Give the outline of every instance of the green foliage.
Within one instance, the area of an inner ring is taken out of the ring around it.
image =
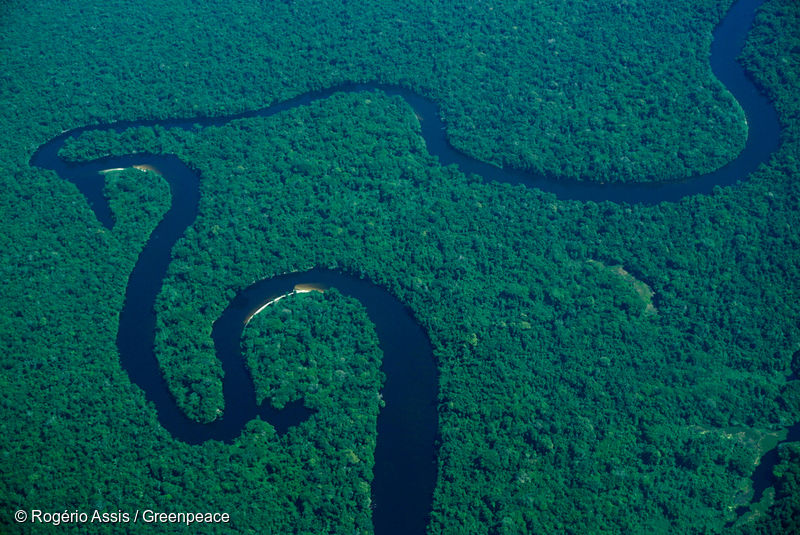
[[[242,341],[243,352],[255,384],[258,402],[268,398],[277,409],[289,402],[304,398],[306,406],[319,411],[323,408],[337,407],[337,411],[352,405],[349,409],[370,407],[372,411],[358,417],[378,417],[375,403],[365,404],[363,399],[351,399],[352,393],[374,392],[376,400],[380,384],[377,378],[381,355],[377,338],[365,313],[356,301],[342,297],[334,288],[323,294],[316,292],[288,296],[261,312],[249,323]]]
[[[800,443],[794,442],[780,445],[779,449],[780,463],[774,468],[774,474],[778,478],[778,482],[768,515],[756,515],[748,521],[737,526],[739,532],[745,535],[787,533],[785,534],[796,533],[800,528],[800,520],[797,512],[800,508]]]
[[[560,176],[609,182],[674,179],[715,169],[732,160],[743,146],[748,131],[741,108],[709,70],[710,32],[733,1],[592,2],[553,0],[521,4],[413,1],[401,4],[374,0],[365,3],[299,1],[293,3],[236,1],[219,4],[172,2],[154,4],[152,10],[120,1],[95,4],[75,1],[7,8],[1,92],[13,97],[13,104],[0,111],[3,138],[16,139],[25,127],[36,145],[74,125],[173,117],[219,116],[263,107],[312,91],[351,82],[377,81],[409,87],[440,102],[451,144],[468,154],[499,165],[512,165]],[[95,151],[112,153],[114,148],[99,142]],[[143,147],[158,141],[142,139]]]
[[[314,266],[331,266],[367,275],[407,303],[432,338],[440,374],[439,473],[429,533],[723,533],[757,456],[752,448],[722,436],[729,425],[773,431],[799,421],[797,394],[784,380],[798,340],[800,154],[795,1],[773,0],[762,13],[743,59],[774,97],[785,128],[782,149],[743,186],[653,207],[567,202],[533,190],[481,182],[439,165],[426,151],[415,116],[403,102],[377,93],[339,95],[265,119],[248,119],[189,133],[148,128],[87,134],[65,147],[64,156],[78,160],[136,151],[176,153],[201,174],[200,217],[179,244],[159,301],[157,351],[174,393],[192,383],[208,386],[197,405],[182,405],[193,418],[204,419],[221,405],[210,326],[236,291],[259,279]],[[106,185],[117,220],[112,232],[102,228],[75,187],[26,164],[35,146],[63,130],[101,120],[228,114],[348,80],[381,80],[409,85],[440,100],[453,144],[481,157],[565,174],[677,176],[725,162],[742,144],[740,113],[706,72],[708,31],[730,2],[495,5],[269,4],[158,4],[163,18],[115,4],[13,4],[4,16],[0,119],[0,214],[5,225],[0,235],[0,387],[3,509],[230,511],[232,525],[197,528],[208,533],[369,532],[369,491],[380,378],[373,336],[359,307],[334,293],[290,298],[257,317],[244,343],[262,397],[278,403],[301,397],[320,410],[281,438],[266,422],[252,421],[233,445],[210,442],[193,448],[172,440],[121,368],[114,345],[118,315],[135,254],[168,202],[163,182],[147,172],[127,171]],[[786,445],[777,472],[780,478],[770,516],[736,529],[768,534],[795,527],[797,448]],[[619,266],[653,291],[651,314],[636,287],[603,266]],[[671,155],[690,146],[709,152],[677,163]],[[3,515],[2,529],[33,532]],[[130,526],[108,525],[99,531],[129,533]],[[345,313],[360,329],[330,320]],[[287,341],[272,362],[268,347]],[[709,122],[715,104],[724,115]],[[721,148],[707,139],[731,140]]]
[[[290,432],[288,440],[296,442],[292,464],[299,466],[303,479],[298,482],[298,494],[293,498],[299,516],[297,530],[318,530],[324,525],[328,531],[340,533],[371,529],[370,488],[376,440],[376,422],[381,401],[378,392],[382,385],[381,354],[373,327],[362,307],[355,300],[341,296],[334,288],[323,294],[317,292],[291,295],[266,308],[250,321],[242,341],[243,353],[256,386],[259,402],[267,397],[279,409],[287,402],[303,398],[306,406],[316,410],[309,423],[300,425],[297,433]],[[264,437],[275,437],[270,425],[253,422],[253,426],[260,426]]]
[[[142,127],[128,128],[118,135],[115,131],[89,130],[82,133],[77,139],[73,137],[67,139],[64,146],[59,152],[59,157],[63,160],[69,162],[89,161],[105,157],[122,156],[133,153],[173,154],[192,137],[193,132],[179,129],[166,130],[157,125],[153,127]]]
[[[104,193],[107,198],[114,217],[114,232],[121,242],[128,245],[131,256],[130,261],[135,263],[137,254],[144,246],[151,233],[170,207],[171,197],[169,186],[156,172],[129,168],[118,172],[114,171],[106,173],[106,181]]]
[[[270,274],[322,265],[363,272],[404,298],[427,326],[437,350],[442,386],[440,476],[434,511],[433,531],[480,531],[498,523],[528,531],[539,526],[578,525],[614,531],[628,508],[646,512],[641,529],[655,530],[678,523],[710,529],[731,520],[731,507],[758,454],[693,429],[693,425],[770,427],[793,421],[796,416],[777,396],[787,353],[752,344],[756,333],[768,325],[772,335],[789,334],[792,313],[784,293],[749,294],[747,277],[776,278],[779,265],[752,255],[784,255],[777,243],[757,247],[727,229],[761,207],[762,199],[728,194],[652,208],[566,203],[520,188],[481,185],[449,169],[437,168],[421,148],[410,113],[400,101],[375,94],[342,95],[268,119],[249,119],[201,132],[182,153],[203,176],[203,214],[182,244],[187,252],[173,267],[164,291],[172,304],[160,308],[168,339],[187,340],[173,368],[195,369],[205,330],[200,322],[193,336],[170,334],[172,309],[221,309],[235,290]],[[294,399],[313,376],[293,370],[285,386],[269,371],[259,389],[280,403]],[[554,503],[581,503],[586,507],[568,514],[521,498],[551,488]],[[453,508],[464,493],[492,501],[472,510]],[[377,150],[392,155],[379,168],[368,167]],[[774,309],[786,314],[785,328],[775,326]],[[647,281],[657,298],[640,292],[641,279]],[[282,350],[299,353],[299,341]],[[585,516],[589,510],[603,511],[599,518]],[[619,262],[627,269],[604,267]]]
[[[304,436],[302,459],[312,471],[298,498],[306,527],[329,525],[342,532],[370,528],[370,485],[376,440],[376,422],[381,401],[378,392],[382,384],[381,355],[374,330],[362,307],[352,299],[341,296],[334,288],[323,294],[317,293],[292,295],[265,309],[248,324],[242,343],[244,354],[256,386],[259,401],[267,397],[279,409],[286,402],[303,398],[306,406],[317,411],[312,418],[313,429]]]

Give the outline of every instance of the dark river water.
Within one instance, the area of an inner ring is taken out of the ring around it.
[[[715,172],[677,182],[654,184],[604,185],[550,178],[491,166],[457,152],[448,145],[436,105],[407,89],[378,85],[347,85],[309,94],[260,110],[228,117],[150,122],[125,122],[77,129],[66,133],[39,148],[30,165],[56,171],[59,176],[76,184],[88,199],[101,223],[111,229],[113,222],[98,170],[148,163],[157,167],[171,186],[172,205],[140,255],[128,283],[117,341],[123,368],[157,408],[159,421],[175,438],[194,445],[209,440],[234,441],[248,421],[258,416],[272,424],[279,433],[314,415],[297,401],[281,411],[255,405],[254,385],[245,367],[239,344],[245,318],[272,297],[290,292],[296,283],[322,283],[360,300],[374,324],[384,353],[382,369],[387,378],[382,394],[386,403],[379,416],[373,487],[375,532],[383,535],[424,533],[436,480],[435,443],[437,428],[437,372],[429,339],[406,308],[381,287],[347,274],[321,269],[281,276],[255,283],[236,296],[215,324],[212,335],[224,372],[225,417],[208,425],[188,420],[177,408],[166,387],[153,351],[155,331],[154,303],[170,263],[172,247],[196,218],[199,199],[199,178],[174,156],[137,155],[79,164],[65,164],[57,156],[66,139],[91,129],[122,130],[130,127],[159,124],[167,129],[226,124],[231,119],[271,115],[326,97],[338,91],[365,91],[377,89],[403,97],[425,120],[421,123],[428,150],[444,165],[456,163],[463,172],[479,174],[487,181],[519,183],[555,194],[558,198],[584,201],[652,204],[677,201],[685,196],[711,193],[715,187],[740,183],[778,148],[781,133],[774,107],[756,88],[735,60],[741,50],[755,11],[763,0],[739,0],[714,33],[711,61],[713,71],[732,93],[748,115],[749,135],[745,149],[734,161]],[[754,476],[757,498],[772,481],[771,470],[776,456],[767,455]],[[796,425],[789,436],[799,434]]]

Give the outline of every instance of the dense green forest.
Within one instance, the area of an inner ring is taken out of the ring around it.
[[[328,515],[326,531],[345,532],[370,531],[370,486],[376,437],[376,420],[382,402],[378,393],[382,384],[381,355],[377,337],[366,314],[357,301],[341,296],[334,288],[322,294],[318,292],[290,295],[256,315],[247,326],[242,343],[246,362],[254,380],[259,403],[267,400],[278,409],[288,402],[303,399],[307,407],[317,411],[313,420],[317,427],[308,433],[299,459],[294,462],[305,467],[306,477],[299,492],[300,509],[304,515],[305,529],[317,530],[325,525],[318,516]]]
[[[228,115],[348,82],[376,81],[407,86],[440,102],[453,146],[484,161],[522,166],[560,176],[606,181],[663,180],[711,170],[731,160],[742,149],[746,135],[745,115],[724,87],[711,75],[708,60],[711,31],[733,0],[652,2],[551,0],[529,3],[415,1],[411,2],[318,2],[304,0],[288,3],[242,0],[231,2],[172,2],[135,6],[127,2],[12,2],[4,11],[2,92],[13,98],[0,114],[5,139],[31,136],[37,145],[61,130],[88,123],[132,119]]]
[[[800,7],[792,0],[770,0],[758,17],[742,60],[776,103],[783,126],[781,150],[742,185],[651,207],[559,200],[535,189],[487,183],[440,164],[427,152],[414,111],[401,99],[377,92],[340,94],[275,115],[187,131],[154,127],[90,133],[68,143],[62,154],[73,161],[134,152],[175,153],[201,176],[200,214],[178,245],[158,302],[157,355],[178,404],[192,418],[207,422],[225,409],[210,327],[238,289],[278,274],[322,265],[370,277],[408,305],[430,336],[440,376],[438,474],[429,533],[791,533],[797,526],[797,444],[782,445],[772,508],[738,520],[734,508],[750,503],[750,476],[763,451],[760,440],[800,420],[800,388],[785,378],[798,364],[800,156]],[[243,350],[260,396],[276,406],[303,397],[317,415],[279,437],[270,424],[253,420],[234,443],[189,446],[171,438],[120,365],[114,341],[128,274],[170,198],[163,178],[134,169],[104,176],[116,224],[105,230],[75,186],[26,163],[37,146],[64,130],[92,122],[231,114],[345,82],[375,80],[406,85],[440,102],[452,145],[480,158],[593,181],[674,177],[719,167],[741,148],[745,134],[741,111],[708,70],[709,32],[731,2],[463,4],[162,3],[152,11],[125,3],[7,3],[0,18],[1,153],[0,315],[2,530],[38,534],[44,527],[13,523],[15,510],[228,511],[231,524],[197,526],[204,533],[371,533],[370,490],[381,377],[376,337],[360,305],[334,291],[291,296],[257,314],[244,333]],[[92,532],[173,532],[177,527],[107,524]],[[65,524],[49,531],[79,534],[82,526]]]

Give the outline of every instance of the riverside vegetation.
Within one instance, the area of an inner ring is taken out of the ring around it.
[[[742,60],[774,100],[782,122],[781,150],[743,185],[656,206],[564,201],[536,190],[493,184],[437,164],[419,134],[419,120],[402,100],[376,92],[341,94],[276,115],[191,130],[140,127],[120,134],[96,130],[68,143],[62,155],[74,161],[134,152],[175,153],[201,176],[201,213],[178,245],[158,302],[157,354],[177,402],[191,418],[208,422],[224,411],[219,370],[210,343],[210,325],[239,289],[279,273],[321,266],[362,274],[387,288],[411,309],[433,342],[440,380],[438,474],[429,533],[536,533],[691,532],[789,533],[798,526],[798,458],[795,445],[782,447],[773,505],[767,513],[737,520],[735,508],[748,502],[749,478],[762,450],[728,430],[741,426],[760,437],[800,420],[800,388],[785,376],[798,369],[798,211],[800,162],[798,6],[790,0],[770,0],[757,19]],[[27,164],[34,148],[62,130],[95,121],[229,114],[346,81],[377,80],[405,84],[441,101],[452,145],[479,157],[592,180],[672,178],[722,165],[744,142],[741,113],[707,72],[708,33],[729,3],[544,4],[529,8],[494,5],[404,5],[400,14],[377,2],[368,6],[291,4],[166,4],[160,18],[122,3],[100,6],[64,3],[47,7],[11,3],[4,20],[2,94],[2,257],[2,427],[4,528],[26,532],[34,527],[14,524],[9,513],[17,509],[227,510],[231,525],[202,527],[206,532],[371,533],[369,491],[380,375],[374,335],[358,304],[334,293],[295,296],[255,317],[242,342],[259,394],[279,404],[306,390],[306,404],[331,407],[279,437],[267,422],[252,421],[233,444],[187,445],[170,438],[121,368],[114,343],[128,272],[170,199],[166,184],[154,174],[131,170],[105,176],[116,225],[105,230],[74,186]],[[630,87],[601,77],[607,70],[562,73],[565,59],[578,54],[628,67]],[[517,65],[529,50],[513,38],[521,28],[527,37],[546,35],[524,77]],[[574,160],[575,153],[615,155],[619,134],[642,158]],[[579,110],[604,110],[595,98],[618,99],[618,110],[593,120]],[[346,22],[317,26],[311,40],[299,21],[324,21],[333,11]],[[59,37],[70,46],[70,57],[27,33]],[[636,68],[652,73],[657,61],[670,87],[635,76]],[[650,56],[626,56],[628,50],[649,50],[635,32],[647,33]],[[128,533],[133,526],[111,524],[97,531]],[[339,391],[330,387],[337,374],[348,379]],[[606,42],[595,55],[578,46]],[[614,20],[619,31],[588,22]],[[614,94],[594,89],[619,84]]]

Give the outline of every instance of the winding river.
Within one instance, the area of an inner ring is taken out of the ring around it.
[[[121,132],[129,127],[159,124],[167,128],[221,125],[234,119],[270,115],[326,97],[338,91],[380,90],[403,97],[426,120],[421,123],[428,150],[444,165],[456,163],[464,173],[480,174],[487,181],[519,183],[553,193],[560,199],[652,204],[677,201],[688,195],[712,193],[714,186],[728,186],[744,180],[778,148],[781,133],[773,105],[759,92],[736,61],[756,10],[763,0],[739,0],[715,31],[710,61],[714,74],[724,83],[747,113],[750,132],[745,149],[734,161],[715,172],[678,182],[652,184],[606,185],[554,179],[496,167],[474,160],[450,148],[435,104],[407,89],[378,85],[348,85],[308,94],[262,110],[226,117],[168,121],[126,122],[82,128],[67,132],[38,149],[30,165],[55,171],[63,179],[73,181],[88,199],[100,221],[110,229],[114,223],[97,174],[102,169],[147,163],[159,169],[171,187],[173,203],[140,255],[128,282],[117,341],[123,367],[157,409],[159,421],[175,438],[194,445],[211,439],[232,442],[246,423],[258,415],[281,432],[313,415],[298,402],[278,411],[256,405],[253,384],[246,369],[239,345],[246,318],[272,297],[290,292],[298,283],[322,283],[360,300],[375,326],[384,355],[382,370],[387,378],[383,393],[387,406],[380,411],[373,487],[374,503],[373,519],[377,533],[424,534],[436,477],[434,444],[437,430],[437,373],[429,340],[406,308],[382,288],[347,274],[321,269],[276,277],[256,283],[236,296],[214,325],[212,336],[225,373],[223,388],[226,406],[225,418],[206,425],[189,420],[177,408],[162,377],[153,350],[155,331],[154,303],[170,263],[172,247],[196,218],[199,200],[199,178],[174,156],[135,155],[75,165],[62,163],[57,154],[67,138],[91,129],[113,129]],[[769,467],[761,463],[761,478]]]

